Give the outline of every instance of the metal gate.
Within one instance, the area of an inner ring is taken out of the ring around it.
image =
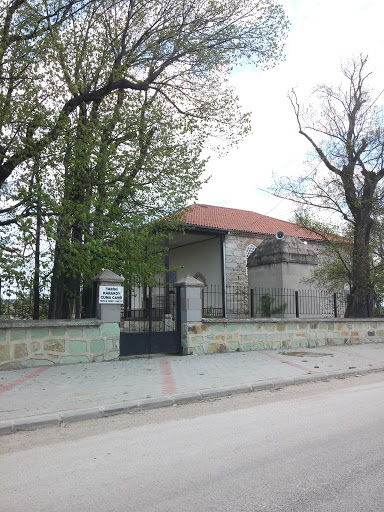
[[[169,353],[177,354],[181,352],[180,302],[180,289],[171,285],[161,285],[153,287],[139,287],[127,291],[125,298],[123,321],[120,334],[120,356],[124,356]]]

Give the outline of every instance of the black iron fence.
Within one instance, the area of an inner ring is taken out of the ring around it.
[[[32,319],[34,315],[35,309],[34,298],[31,286],[23,285],[25,286],[18,285],[8,286],[0,277],[0,318],[9,319]],[[39,316],[46,319],[48,315],[49,297],[47,293],[41,293],[39,299]]]
[[[273,317],[296,318],[310,317],[321,318],[343,318],[348,304],[349,296],[346,292],[330,293],[326,291],[315,289],[300,290],[276,288],[256,288],[249,291],[247,287],[237,286],[227,286],[224,293],[221,287],[216,284],[203,288],[203,317],[244,317],[267,318]],[[367,310],[363,316],[374,317],[377,306],[372,296],[364,297],[364,306]]]
[[[249,315],[249,294],[248,287],[240,286],[227,286],[224,293],[221,285],[210,285],[203,288],[203,317],[211,318],[214,317],[223,317],[227,315],[240,316]]]
[[[155,286],[139,286],[132,288],[125,288],[124,303],[121,320],[123,320],[124,330],[130,332],[144,332],[150,330],[154,330],[160,332],[166,330],[175,330],[177,318],[177,298],[176,289],[171,285],[159,284]]]

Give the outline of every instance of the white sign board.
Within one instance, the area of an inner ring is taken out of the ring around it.
[[[123,286],[99,286],[99,304],[123,304],[124,290]]]

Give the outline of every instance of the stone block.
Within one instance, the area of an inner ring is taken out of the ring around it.
[[[34,352],[39,352],[41,348],[41,346],[40,342],[34,341],[36,342],[32,342],[30,346],[33,353]]]
[[[239,347],[240,351],[242,352],[251,351],[252,349],[252,344],[250,343],[241,344],[240,342]]]
[[[256,324],[245,323],[240,325],[240,332],[246,332],[250,333],[254,332]]]
[[[90,352],[94,354],[97,353],[103,353],[104,351],[104,344],[103,340],[98,340],[94,341],[91,341],[90,344]]]
[[[260,341],[258,342],[252,343],[252,350],[256,350],[254,351],[261,350],[265,350],[264,343]],[[278,345],[278,348],[280,348],[280,342]],[[273,345],[275,349],[275,344],[273,344]]]
[[[113,350],[115,348],[113,340],[108,339],[108,340],[105,341],[105,346],[107,350]]]
[[[113,359],[118,359],[120,355],[120,351],[112,351],[105,355],[104,356],[104,360],[106,361],[115,360]]]
[[[31,333],[30,334],[31,340],[37,340],[35,339],[41,340],[49,336],[49,329],[31,329]]]
[[[64,328],[56,327],[52,327],[50,330],[51,336],[54,337],[62,337],[64,338],[66,333],[66,329]]]
[[[204,337],[200,336],[189,336],[187,339],[187,346],[198,346],[204,344]]]
[[[94,328],[89,328],[85,329],[85,335],[87,339],[92,339],[99,338],[100,336],[100,328],[98,327],[92,327]]]
[[[236,341],[232,341],[228,343],[227,342],[228,352],[238,352],[239,350],[239,343]]]
[[[285,324],[281,323],[277,324],[277,331],[285,331],[286,329],[286,328]]]
[[[0,361],[8,361],[10,358],[10,347],[6,345],[0,345]]]
[[[200,334],[207,330],[207,325],[201,324],[202,325],[197,325],[193,326],[194,333],[196,334]]]
[[[205,354],[204,347],[202,346],[195,346],[197,347],[192,347],[191,346],[192,350],[191,354],[196,355],[203,355]]]
[[[22,359],[28,356],[28,348],[26,344],[24,343],[20,343],[22,344],[15,344],[13,348],[14,356],[15,359]]]
[[[67,352],[74,354],[84,353],[87,352],[87,344],[85,341],[79,340],[72,340],[67,342]]]
[[[54,364],[53,361],[52,361],[48,359],[29,359],[25,361],[23,366],[26,367],[33,367],[46,366],[50,366]]]
[[[11,332],[11,341],[25,340],[27,335],[26,330],[22,329],[12,329]]]
[[[68,334],[69,338],[73,339],[74,338],[83,338],[83,330],[81,329],[69,328],[68,330]]]
[[[81,363],[85,363],[89,362],[89,358],[87,356],[83,355],[79,355],[77,356],[73,355],[70,355],[66,356],[62,356],[60,359],[60,364],[70,364]]]
[[[210,354],[220,353],[224,353],[228,351],[227,347],[225,344],[215,343],[209,343],[206,348],[206,352]]]
[[[120,329],[119,324],[115,323],[104,323],[102,327],[103,336],[110,338],[115,338],[113,337],[119,338],[120,334]]]
[[[100,362],[104,361],[104,355],[98,355],[97,357],[96,355],[93,359],[94,362]]]
[[[56,352],[64,352],[65,350],[65,344],[64,340],[47,340],[45,341],[44,342],[44,349],[45,351]]]
[[[258,335],[253,335],[249,334],[247,335],[240,335],[239,338],[239,342],[242,343],[249,343],[253,342]]]
[[[9,361],[0,365],[0,371],[3,370],[17,370],[23,368],[23,362],[21,361]]]
[[[6,340],[6,331],[7,333],[6,329],[1,329],[0,332],[0,342],[5,342]]]
[[[237,324],[227,324],[226,327],[226,331],[229,333],[235,333],[239,332],[239,325]]]
[[[224,325],[222,324],[217,324],[215,325],[211,325],[210,327],[210,331],[213,333],[223,333],[224,331]]]

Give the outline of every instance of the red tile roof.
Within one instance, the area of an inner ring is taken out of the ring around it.
[[[301,238],[316,240],[321,240],[320,236],[305,229],[295,224],[270,217],[254,212],[250,211],[214,206],[203,204],[194,204],[188,208],[183,219],[188,225],[199,227],[214,228],[223,230],[254,233],[261,234],[275,234],[279,231],[283,231],[288,236],[293,236]]]

